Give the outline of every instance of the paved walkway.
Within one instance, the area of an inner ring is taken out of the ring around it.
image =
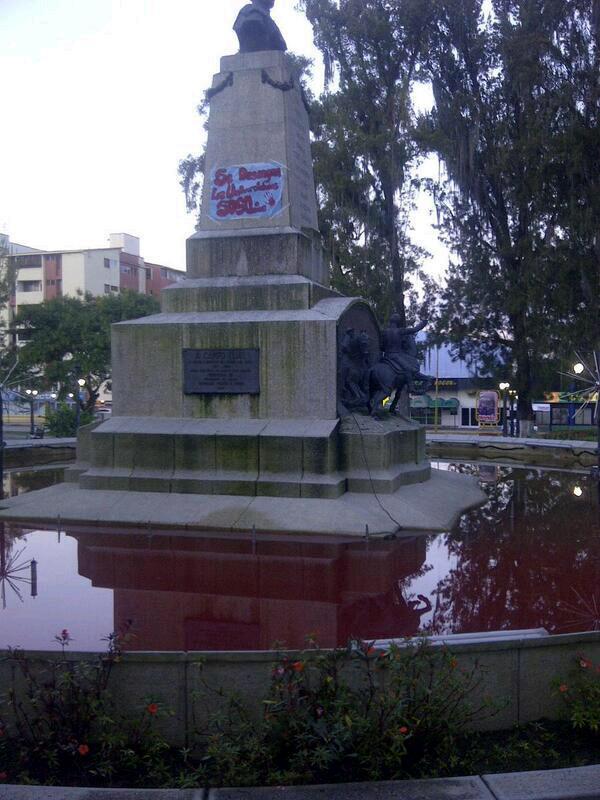
[[[296,787],[270,787],[246,789],[146,790],[65,788],[0,785],[0,800],[600,800],[600,764],[581,768],[517,773],[510,773],[431,780],[343,784]]]

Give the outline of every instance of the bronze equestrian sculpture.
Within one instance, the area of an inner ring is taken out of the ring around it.
[[[286,51],[287,45],[277,25],[271,17],[270,12],[274,5],[274,0],[254,0],[241,9],[235,22],[233,28],[238,37],[241,53],[273,50]]]
[[[421,381],[425,383],[424,392],[434,383],[434,377],[420,373],[420,367],[415,336],[427,325],[426,321],[413,328],[401,328],[399,314],[393,314],[390,319],[390,323],[382,334],[382,359],[370,370],[369,379],[370,411],[373,416],[380,416],[384,411],[383,401],[395,392],[394,398],[390,406],[390,413],[395,413],[402,390],[406,387],[409,392],[414,391],[414,381]]]

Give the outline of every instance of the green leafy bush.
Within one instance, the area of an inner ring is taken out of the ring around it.
[[[74,437],[77,433],[77,413],[76,408],[63,403],[58,405],[57,409],[49,411],[46,416],[46,429],[49,435],[62,438],[67,437]],[[90,423],[94,420],[94,416],[91,412],[80,410],[79,425],[81,427]]]
[[[566,706],[567,714],[573,728],[585,730],[595,734],[600,734],[600,664],[596,665],[584,655],[580,655],[576,658],[574,667],[571,671],[568,678],[555,681],[554,688],[562,697]]]
[[[19,650],[11,650],[5,659],[12,667],[12,684],[0,699],[0,782],[58,785],[163,785],[171,776],[171,750],[164,738],[155,731],[155,719],[160,713],[159,705],[150,699],[134,718],[126,718],[116,710],[107,687],[112,668],[120,660],[123,636],[112,634],[107,638],[107,652],[89,660],[70,660],[66,651],[71,639],[66,629],[57,638],[63,653],[56,659],[32,660]]]
[[[392,779],[429,774],[447,774],[456,760],[456,741],[468,723],[493,711],[489,703],[474,705],[470,699],[480,680],[477,666],[465,672],[448,651],[423,644],[381,652],[356,641],[346,649],[324,652],[310,649],[295,661],[283,656],[275,666],[261,722],[254,722],[241,705],[232,699],[225,714],[213,721],[211,730],[198,732],[204,748],[200,769],[201,781],[211,786],[240,786]]]

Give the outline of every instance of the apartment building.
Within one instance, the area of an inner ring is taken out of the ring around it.
[[[0,319],[0,335],[5,335],[15,314],[25,305],[33,305],[62,296],[76,296],[82,293],[89,293],[95,296],[120,292],[125,289],[157,296],[164,287],[183,280],[186,272],[156,264],[147,264],[141,255],[139,238],[126,233],[112,233],[107,247],[75,250],[51,251],[34,250],[33,248],[9,249],[15,269],[15,286],[14,295],[8,308],[4,310],[4,320]]]
[[[8,258],[18,255],[39,252],[34,248],[11,241],[8,235],[0,232],[0,283],[6,279],[8,271]],[[13,292],[6,303],[2,300],[0,303],[0,347],[5,347],[8,343],[8,331],[15,312],[14,311],[16,299]]]

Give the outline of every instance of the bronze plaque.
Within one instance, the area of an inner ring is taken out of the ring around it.
[[[260,394],[260,349],[183,349],[184,394]]]

